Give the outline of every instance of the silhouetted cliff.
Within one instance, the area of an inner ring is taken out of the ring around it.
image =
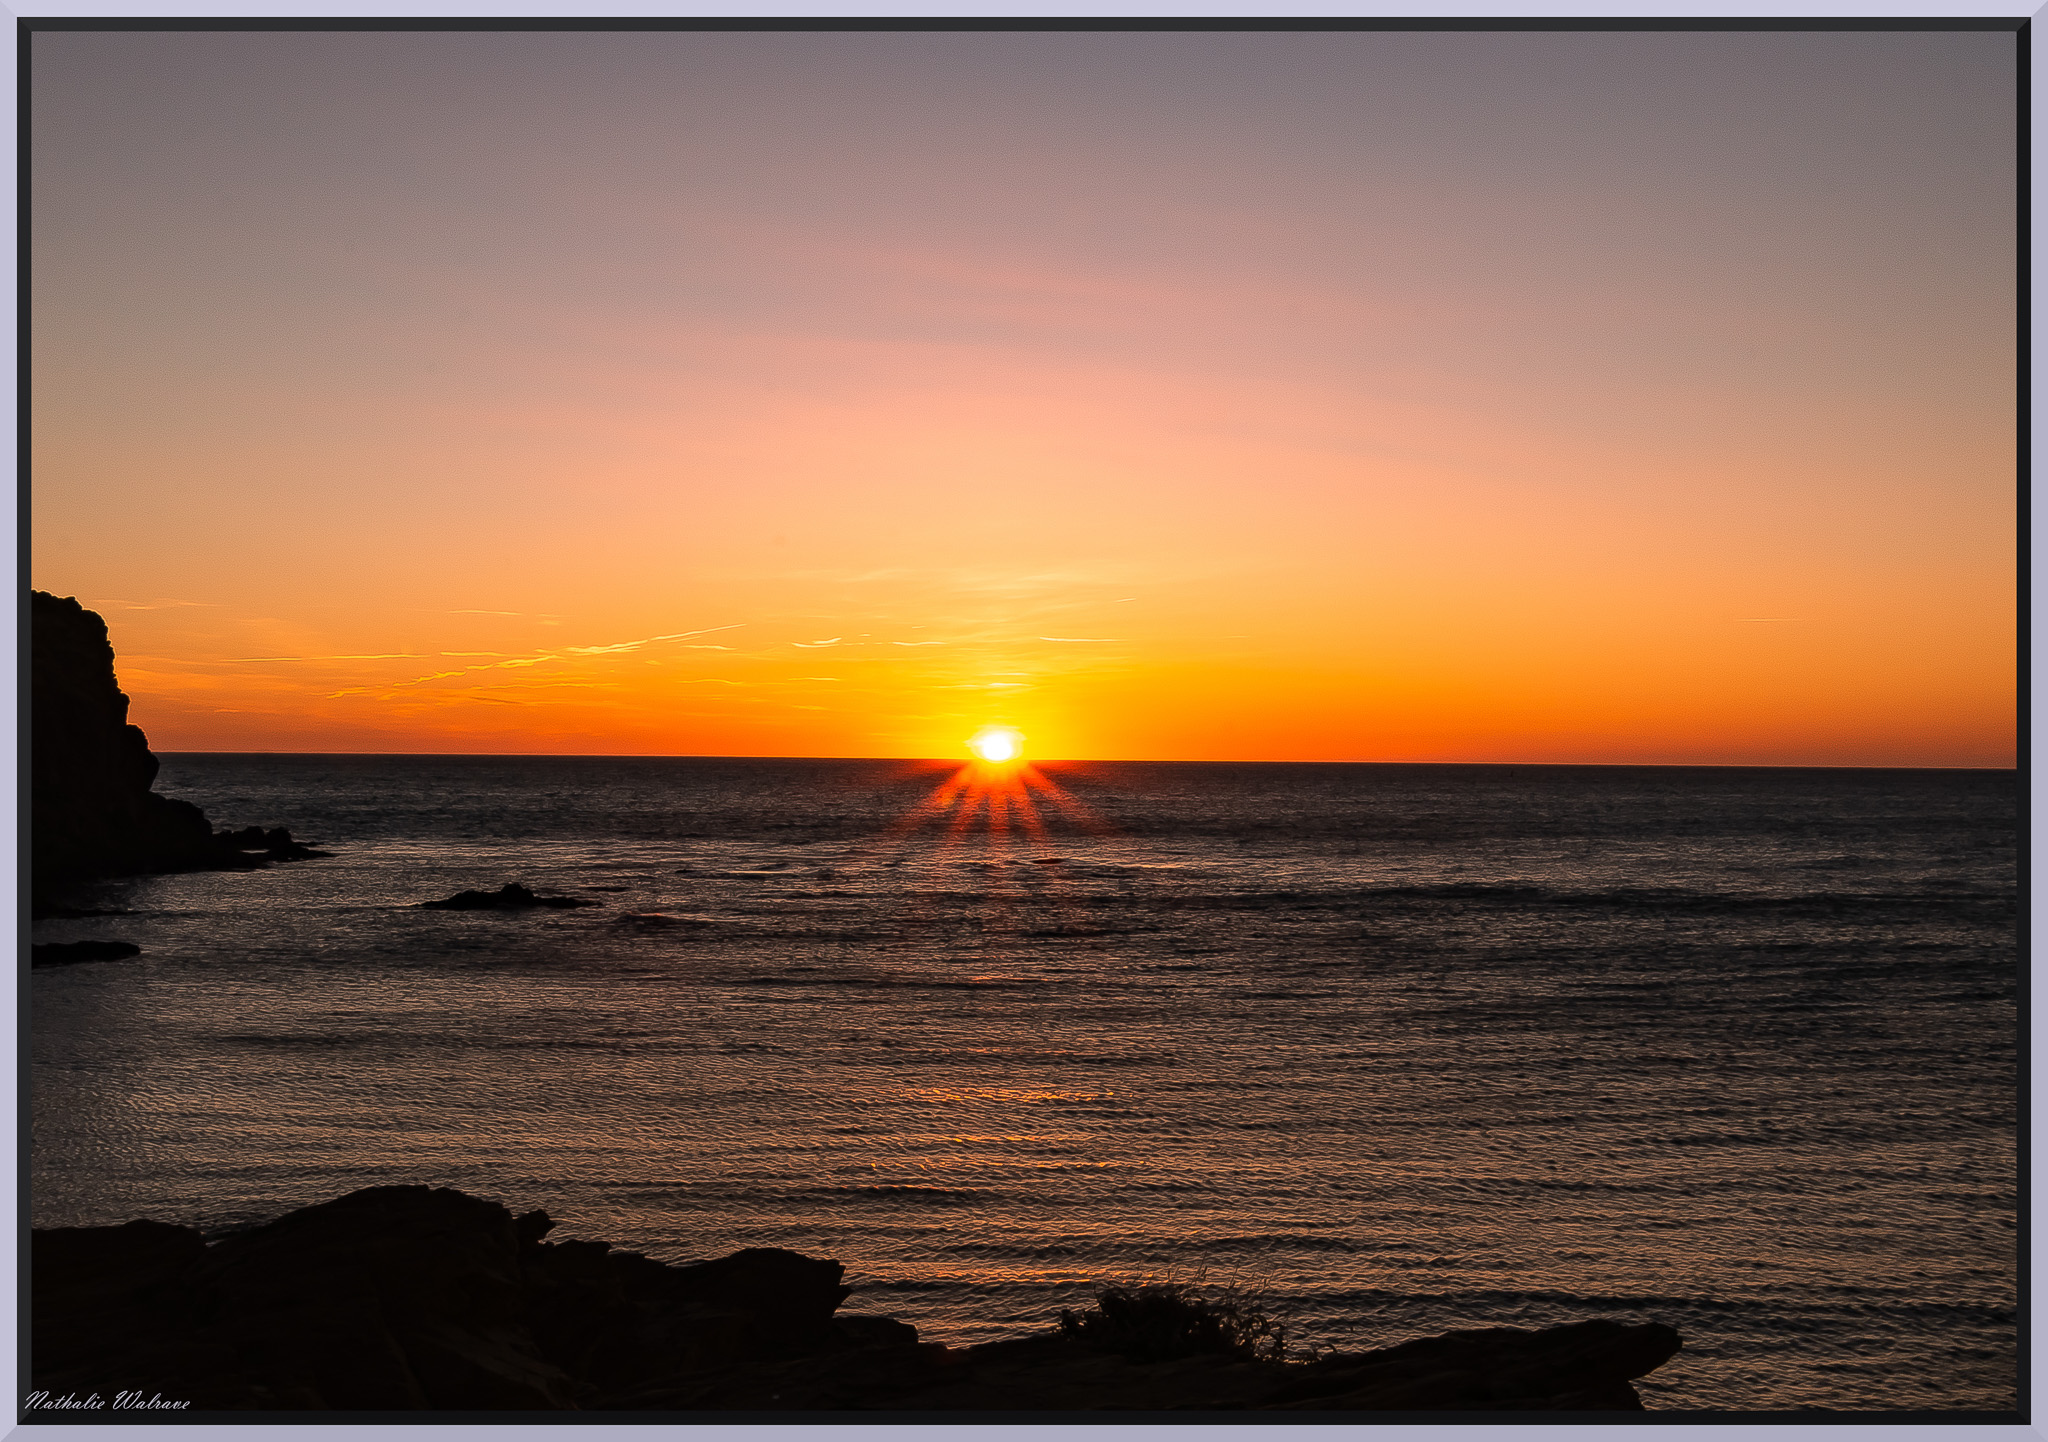
[[[101,617],[70,599],[32,591],[31,754],[32,875],[36,897],[47,897],[50,887],[88,876],[238,867],[318,854],[294,843],[283,829],[216,833],[199,807],[151,791],[159,766],[141,729],[127,722],[128,698],[118,689],[107,628]]]

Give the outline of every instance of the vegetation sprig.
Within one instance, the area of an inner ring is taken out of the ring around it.
[[[1235,1283],[1206,1287],[1196,1283],[1168,1281],[1104,1285],[1097,1294],[1095,1307],[1085,1313],[1063,1308],[1059,1313],[1059,1334],[1082,1339],[1134,1361],[1156,1361],[1207,1355],[1274,1361],[1283,1360],[1286,1350],[1285,1326],[1267,1313],[1252,1293]]]

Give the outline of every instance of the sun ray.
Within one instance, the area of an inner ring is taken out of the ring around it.
[[[1089,832],[1096,834],[1110,834],[1114,828],[1089,807],[1035,767],[1027,765],[1020,769],[1020,779],[1025,787],[1039,790],[1055,809]]]
[[[1027,836],[1040,846],[1050,848],[1046,829],[1028,789],[1020,787],[1012,798],[1012,805]]]
[[[885,828],[880,839],[896,859],[883,862],[892,866],[909,859],[920,834],[928,835],[926,861],[943,866],[970,847],[994,866],[985,873],[984,895],[1002,903],[1005,924],[992,928],[993,933],[1010,929],[1018,919],[1006,913],[1025,902],[1049,902],[1064,910],[1072,905],[1061,897],[1068,885],[1065,873],[1034,868],[1029,874],[1001,863],[1035,851],[1033,860],[1054,861],[1055,826],[1105,836],[1115,829],[1064,787],[1012,751],[1006,761],[989,758],[1006,750],[1004,745],[978,745],[988,733],[1003,731],[1020,748],[1023,735],[1012,728],[986,727],[969,743],[977,758],[947,773]],[[908,899],[913,909],[919,904],[915,894]],[[955,883],[939,881],[941,892]]]

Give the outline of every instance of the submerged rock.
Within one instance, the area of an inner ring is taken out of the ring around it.
[[[246,855],[260,854],[262,859],[281,861],[327,858],[333,853],[315,849],[294,841],[288,829],[282,828],[266,829],[252,826],[236,831],[222,831],[215,833],[216,841]]]
[[[1602,1321],[1546,1329],[1466,1331],[1303,1364],[1229,1351],[1143,1361],[1104,1347],[1081,1329],[957,1349],[920,1341],[915,1327],[886,1317],[836,1315],[848,1292],[841,1263],[774,1248],[751,1248],[712,1261],[676,1266],[590,1240],[545,1241],[554,1221],[440,1187],[389,1186],[362,1190],[211,1241],[190,1229],[141,1220],[113,1227],[36,1230],[32,1243],[32,1388],[56,1395],[133,1391],[189,1402],[189,1410],[1042,1411],[1311,1410],[1542,1412],[1640,1410],[1631,1381],[1663,1363],[1680,1345],[1670,1327]]]
[[[599,905],[596,901],[560,896],[542,896],[517,883],[508,883],[495,893],[467,889],[448,898],[420,903],[422,909],[475,910],[494,910],[540,908],[573,908]]]
[[[617,924],[635,930],[649,930],[656,931],[675,928],[707,928],[716,924],[706,918],[660,912],[626,913],[617,918]]]

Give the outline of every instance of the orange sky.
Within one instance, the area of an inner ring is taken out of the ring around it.
[[[954,756],[982,724],[1017,725],[1034,757],[2008,766],[2014,759],[2014,171],[2011,35],[39,35],[33,39],[33,581],[107,617],[136,719],[158,749]]]

